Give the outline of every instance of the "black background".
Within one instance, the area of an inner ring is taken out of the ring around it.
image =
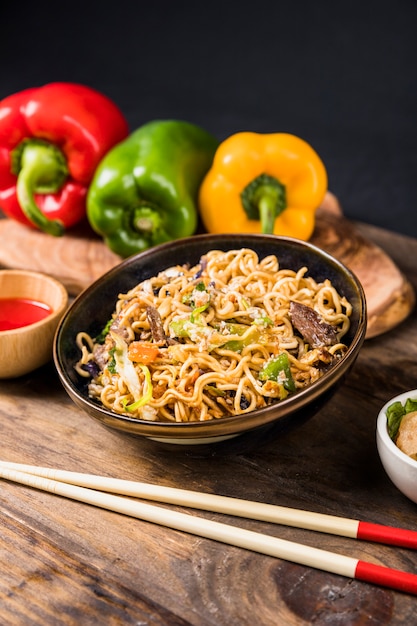
[[[2,7],[0,46],[0,99],[18,90],[58,80],[79,82],[95,87],[115,100],[127,117],[131,131],[154,118],[185,119],[201,125],[221,139],[240,130],[295,133],[310,143],[322,157],[329,175],[329,189],[337,195],[347,217],[417,237],[417,4],[416,0],[289,1],[261,2],[211,1],[129,2],[125,0],[109,2],[61,2],[8,3]]]

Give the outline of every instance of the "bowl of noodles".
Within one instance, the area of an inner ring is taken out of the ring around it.
[[[55,335],[54,362],[63,386],[76,405],[105,426],[165,443],[196,444],[217,443],[236,436],[274,427],[289,429],[312,417],[330,397],[354,363],[365,337],[366,327],[366,304],[362,286],[353,273],[337,260],[312,244],[291,238],[252,234],[202,234],[160,245],[125,260],[102,276],[76,298],[64,316]]]

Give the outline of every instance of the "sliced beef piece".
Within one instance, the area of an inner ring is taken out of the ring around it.
[[[93,351],[94,360],[100,370],[104,369],[109,359],[109,354],[107,346],[99,344],[96,344]]]
[[[156,344],[160,346],[165,346],[170,345],[177,342],[173,340],[166,336],[163,326],[162,320],[160,315],[157,309],[152,306],[147,306],[146,311],[147,319],[149,323],[153,341]]]
[[[110,327],[110,330],[115,332],[119,334],[123,339],[127,340],[129,337],[129,333],[128,329],[124,326],[121,326],[120,324],[122,317],[118,316],[112,323]]]
[[[158,311],[155,307],[151,306],[147,306],[146,311],[147,321],[148,319],[153,340],[154,343],[162,345],[166,343],[166,336],[164,331],[161,317]]]
[[[324,321],[320,315],[312,308],[303,304],[295,302],[290,302],[290,315],[293,325],[307,342],[313,347],[329,346],[334,344],[338,341],[336,328]]]

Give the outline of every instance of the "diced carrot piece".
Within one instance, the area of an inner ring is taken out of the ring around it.
[[[153,362],[157,357],[159,352],[159,348],[152,344],[139,341],[135,341],[130,343],[128,349],[128,354],[129,358],[132,362],[139,363],[147,364]]]

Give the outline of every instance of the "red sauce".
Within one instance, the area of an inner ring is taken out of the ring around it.
[[[41,302],[22,298],[0,298],[0,331],[11,330],[26,326],[37,322],[45,318],[51,314],[52,310],[49,306]]]

